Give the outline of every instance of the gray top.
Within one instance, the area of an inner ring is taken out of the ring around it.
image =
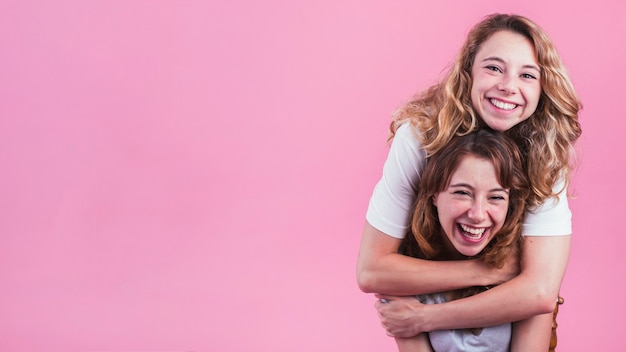
[[[469,329],[446,330],[434,331],[428,333],[431,344],[435,352],[498,352],[508,352],[510,346],[512,327],[510,322],[505,324],[484,328],[477,336]],[[434,294],[418,295],[417,298],[424,304],[437,304],[447,302],[445,295],[441,293]]]

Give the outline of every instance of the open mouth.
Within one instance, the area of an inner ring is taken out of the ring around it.
[[[496,107],[503,110],[511,110],[515,109],[518,105],[516,104],[503,102],[492,98],[488,100],[490,101],[490,103]]]
[[[484,236],[485,232],[487,228],[484,227],[480,228],[475,228],[462,224],[458,224],[458,227],[462,235],[466,238],[471,241],[477,242],[481,240]]]

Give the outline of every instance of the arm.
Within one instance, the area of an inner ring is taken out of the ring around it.
[[[409,338],[396,338],[396,342],[399,352],[434,352],[430,344],[428,335],[425,333]]]
[[[438,292],[478,285],[486,285],[504,282],[517,274],[517,265],[509,265],[502,269],[495,269],[486,266],[475,260],[453,261],[433,261],[413,258],[396,253],[402,240],[386,235],[366,222],[362,237],[357,266],[357,279],[359,286],[364,292],[373,293],[382,293],[401,296]]]
[[[523,242],[522,271],[520,275],[505,283],[482,293],[470,297],[436,305],[425,305],[404,301],[401,308],[393,307],[395,302],[377,306],[382,321],[389,334],[400,337],[412,336],[425,331],[489,326],[514,321],[522,320],[533,316],[552,312],[555,306],[561,282],[564,275],[570,250],[571,235],[559,236],[525,237]],[[398,309],[403,309],[405,314],[398,314]],[[402,321],[393,317],[399,315],[403,317]]]
[[[401,295],[411,295],[436,292],[485,283],[486,269],[482,268],[474,261],[460,265],[456,263],[435,262],[411,258],[397,253],[402,237],[407,233],[420,177],[426,161],[426,153],[417,139],[409,123],[399,127],[392,142],[387,159],[384,164],[382,176],[374,189],[366,215],[367,220],[363,232],[357,266],[357,280],[360,288],[365,292],[371,292]],[[498,279],[486,283],[495,283]]]
[[[512,338],[510,351],[515,352],[526,352],[545,351],[549,349],[551,339],[553,315],[552,313],[548,313],[535,316],[513,324]]]

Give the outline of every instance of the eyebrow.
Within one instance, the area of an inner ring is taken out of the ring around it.
[[[503,64],[506,64],[505,60],[504,60],[501,58],[491,56],[493,57],[488,57],[482,60],[482,62],[489,61],[495,61],[499,62]],[[541,72],[540,68],[535,65],[529,64],[527,64],[522,66],[523,68],[532,69],[533,69],[539,72],[540,73]]]
[[[465,183],[458,183],[456,184],[451,184],[447,187],[452,188],[468,188],[473,190],[475,188],[470,185]],[[494,188],[489,190],[489,192],[504,192],[508,194],[509,192],[509,190],[505,188],[500,188]]]

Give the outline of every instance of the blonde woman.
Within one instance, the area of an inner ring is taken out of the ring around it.
[[[357,265],[357,282],[364,292],[377,293],[388,303],[377,302],[376,306],[383,325],[390,336],[410,337],[426,331],[489,326],[514,321],[522,321],[514,326],[512,350],[536,351],[548,348],[551,330],[551,313],[555,306],[570,251],[571,215],[568,204],[567,194],[573,145],[581,133],[578,116],[581,105],[563,64],[551,40],[539,26],[523,16],[498,14],[486,17],[471,30],[453,66],[443,80],[420,94],[395,114],[391,127],[391,148],[383,169],[383,175],[374,190],[366,216]],[[527,202],[529,206],[523,225],[522,257],[520,269],[513,260],[501,270],[476,261],[434,261],[412,258],[398,254],[399,245],[408,232],[412,210],[418,191],[417,187],[427,156],[437,154],[454,136],[463,135],[485,127],[504,132],[513,138],[521,151],[531,190]],[[421,305],[416,299],[402,296],[446,291],[475,286],[495,285],[500,285],[483,293],[437,305]],[[524,337],[533,334],[532,345]]]

